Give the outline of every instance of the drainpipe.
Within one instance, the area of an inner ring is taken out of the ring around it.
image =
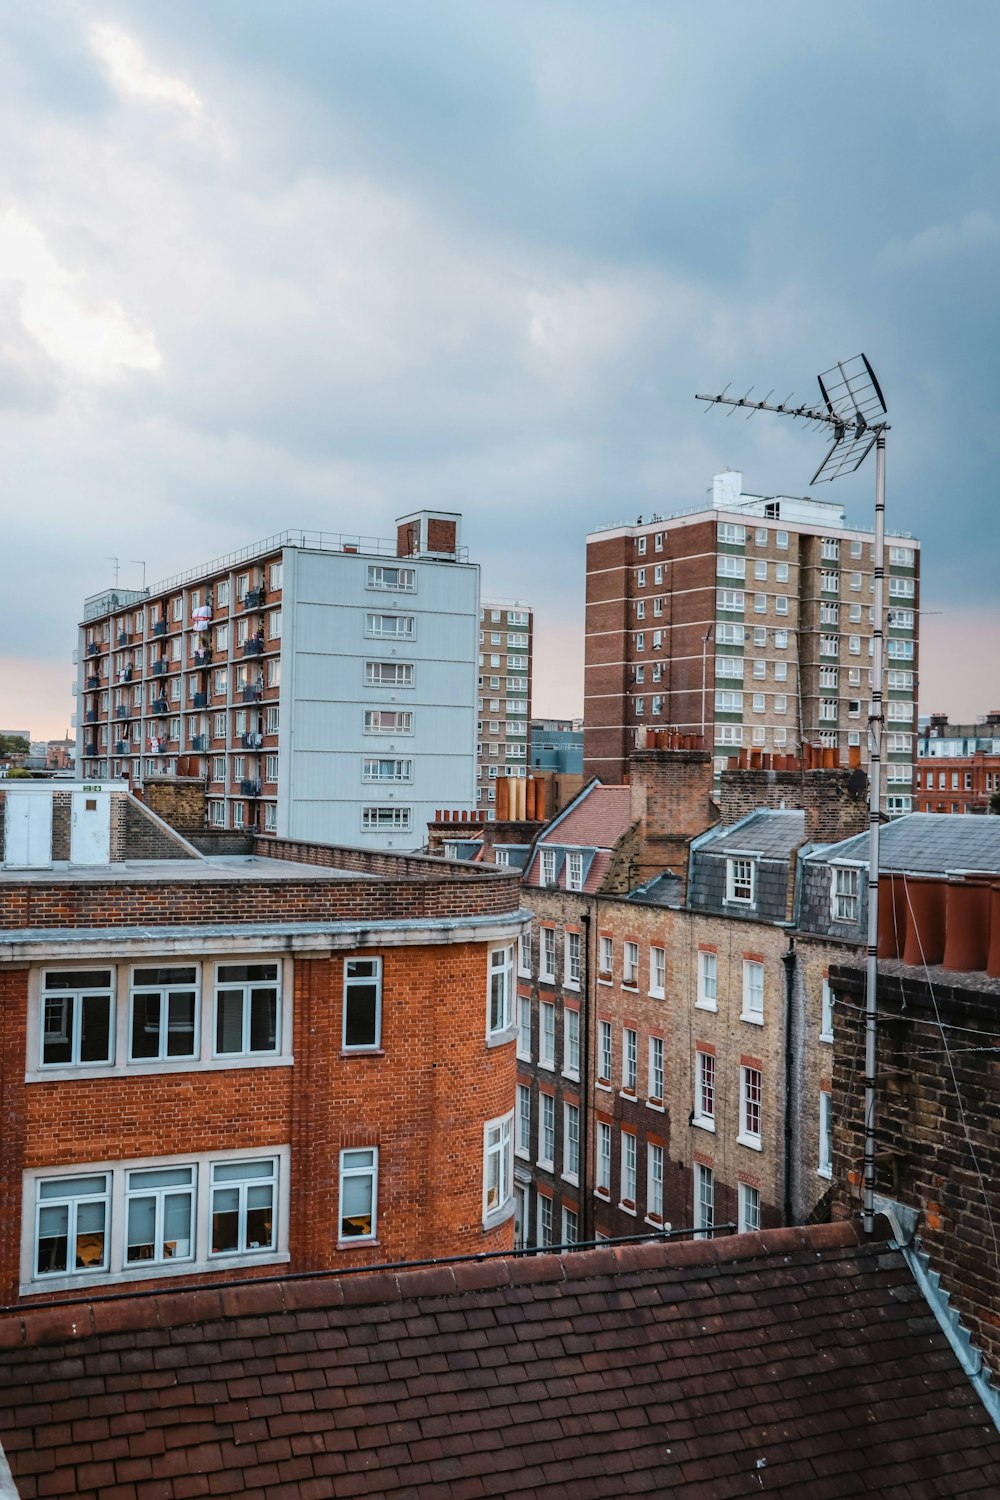
[[[790,938],[788,948],[782,956],[785,972],[785,1045],[784,1072],[785,1092],[784,1115],[784,1196],[783,1210],[785,1226],[793,1224],[792,1182],[793,1140],[794,1136],[792,1084],[793,1068],[793,1005],[796,958],[794,939]]]
[[[583,1011],[582,1018],[582,1033],[580,1133],[580,1239],[587,1243],[593,1240],[593,1204],[590,1186],[589,1156],[591,1092],[591,1034],[593,1005],[591,992],[592,974],[591,952],[592,930],[592,912],[590,906],[580,915],[585,935],[583,961],[582,990]]]

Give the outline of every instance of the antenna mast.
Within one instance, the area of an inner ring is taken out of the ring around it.
[[[879,383],[865,354],[858,354],[818,376],[822,404],[791,406],[791,397],[780,403],[751,399],[752,388],[740,398],[727,395],[728,387],[718,395],[696,395],[696,399],[715,405],[746,409],[748,417],[758,410],[792,416],[832,433],[833,443],[810,482],[830,481],[858,469],[874,446],[876,450],[875,501],[874,613],[871,705],[868,720],[869,762],[869,834],[865,1034],[863,1208],[864,1233],[872,1234],[874,1225],[875,1125],[877,1050],[877,965],[881,767],[884,720],[883,692],[885,493],[886,406]]]

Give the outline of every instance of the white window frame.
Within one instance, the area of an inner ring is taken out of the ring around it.
[[[580,1011],[570,1006],[563,1006],[563,1075],[571,1079],[579,1081],[580,1073],[581,1043],[581,1016]]]
[[[717,1072],[715,1053],[696,1047],[694,1059],[694,1097],[692,1119],[692,1126],[715,1133],[716,1128]]]
[[[581,933],[567,929],[564,933],[564,987],[573,990],[580,990],[582,977],[582,964],[583,942]]]
[[[564,1101],[563,1106],[562,1175],[563,1180],[575,1185],[579,1183],[580,1169],[580,1106],[570,1101]]]
[[[712,1011],[718,1011],[718,955],[715,951],[699,950],[698,955],[697,993],[695,1002],[696,1008]]]
[[[764,1021],[764,964],[757,960],[743,959],[743,971],[741,1020],[753,1024],[762,1025]]]
[[[826,1178],[832,1178],[832,1158],[833,1150],[832,1093],[827,1090],[821,1090],[819,1094],[818,1127],[818,1162],[817,1175]]]
[[[665,1151],[663,1146],[653,1142],[647,1142],[646,1220],[658,1227],[662,1227],[664,1203],[664,1167]]]
[[[514,946],[513,942],[489,948],[488,964],[487,1011],[487,1044],[494,1045],[512,1040],[515,1023],[514,1019],[515,977]]]
[[[693,1167],[693,1198],[695,1239],[711,1238],[715,1220],[715,1178],[713,1168],[696,1162]]]
[[[665,999],[666,958],[666,951],[664,947],[651,945],[649,952],[650,975],[649,980],[649,993],[652,998]]]
[[[857,923],[860,918],[861,887],[860,868],[856,866],[833,865],[831,880],[831,913],[833,921],[839,923]]]
[[[538,1096],[539,1113],[538,1126],[537,1165],[544,1170],[553,1171],[555,1163],[556,1117],[556,1103],[555,1094],[541,1089]]]
[[[754,905],[756,892],[756,871],[757,861],[750,855],[728,855],[726,862],[726,904],[749,906]]]
[[[648,1040],[647,1104],[652,1108],[664,1109],[665,1079],[665,1039],[653,1033]]]
[[[346,1053],[377,1051],[381,1049],[383,980],[383,962],[381,957],[370,955],[358,955],[345,958],[343,966],[342,993],[342,1050]],[[348,1041],[348,1009],[352,991],[369,988],[375,985],[374,1040],[356,1043]],[[372,972],[367,974],[351,971],[361,965],[372,965]]]
[[[539,1067],[548,1070],[554,1070],[556,1065],[555,1018],[555,1003],[543,1000],[539,1004]]]
[[[596,1124],[595,1175],[595,1195],[607,1199],[611,1195],[612,1125],[599,1119]]]
[[[819,1041],[832,1044],[834,1040],[834,995],[828,977],[822,977]]]
[[[621,1133],[620,1186],[619,1209],[634,1216],[637,1211],[636,1199],[637,1195],[637,1138],[634,1132],[622,1129]]]
[[[378,1194],[379,1146],[344,1148],[339,1156],[338,1191],[338,1249],[377,1242],[378,1236],[377,1207]],[[371,1226],[369,1232],[355,1235],[344,1235],[345,1213],[345,1184],[353,1182],[368,1180],[370,1187],[370,1214]],[[354,1160],[354,1158],[371,1157],[369,1161]]]
[[[596,1084],[598,1088],[608,1089],[612,1087],[614,1061],[613,1056],[613,1025],[611,1020],[598,1019],[598,1070]]]
[[[483,1135],[483,1226],[490,1227],[513,1214],[514,1196],[513,1169],[513,1109],[504,1115],[486,1122]]]
[[[583,884],[583,852],[576,850],[570,850],[566,857],[566,890],[581,891]]]
[[[639,983],[639,943],[627,939],[623,945],[623,965],[622,988],[637,988]]]
[[[739,1233],[756,1232],[761,1228],[760,1215],[760,1191],[756,1186],[740,1181],[738,1185],[738,1223],[737,1228]]]
[[[515,1155],[522,1159],[530,1160],[532,1127],[531,1090],[530,1085],[518,1082],[516,1088],[515,1131]]]
[[[553,926],[546,924],[540,926],[540,946],[539,979],[554,984],[556,976],[556,931]]]
[[[751,1149],[761,1151],[762,1147],[763,1075],[761,1068],[749,1065],[740,1065],[740,1107],[738,1143]]]
[[[622,1077],[621,1094],[631,1098],[637,1096],[638,1078],[638,1031],[635,1027],[623,1026],[622,1031]]]

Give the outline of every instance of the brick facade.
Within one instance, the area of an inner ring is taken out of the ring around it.
[[[880,963],[876,1125],[876,1191],[918,1212],[917,1235],[954,1306],[992,1370],[1000,1369],[1000,1283],[997,1272],[997,1230],[1000,1214],[1000,1136],[996,1130],[1000,1076],[997,1059],[997,982],[982,975],[917,970],[895,962]],[[831,971],[837,998],[837,1037],[832,1081],[835,1212],[842,1217],[858,1212],[863,1152],[864,975],[860,969],[844,965]]]

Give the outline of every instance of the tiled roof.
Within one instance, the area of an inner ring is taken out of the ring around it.
[[[879,863],[881,871],[899,870],[909,873],[940,873],[965,870],[1000,874],[1000,818],[954,814],[915,813],[890,821],[880,831]],[[868,834],[863,833],[829,847],[810,858],[832,863],[845,859],[867,862]]]
[[[805,816],[802,810],[761,810],[752,814],[737,825],[721,827],[699,843],[696,853],[725,853],[731,850],[756,853],[765,858],[786,859],[805,837]]]
[[[563,819],[557,822],[541,835],[538,843],[562,846],[611,849],[631,824],[630,788],[626,786],[606,786],[598,784],[591,787]]]
[[[204,1495],[280,1500],[374,1495],[393,1500],[665,1495],[714,1500],[763,1494],[823,1500],[861,1495],[891,1500],[1000,1494],[1000,1440],[881,1221],[871,1243],[843,1224],[687,1243],[610,1246],[570,1255],[459,1263],[400,1273],[294,1279],[147,1297],[121,1297],[10,1316],[0,1324],[0,1431],[21,1496],[71,1496],[81,1500],[171,1500]]]

